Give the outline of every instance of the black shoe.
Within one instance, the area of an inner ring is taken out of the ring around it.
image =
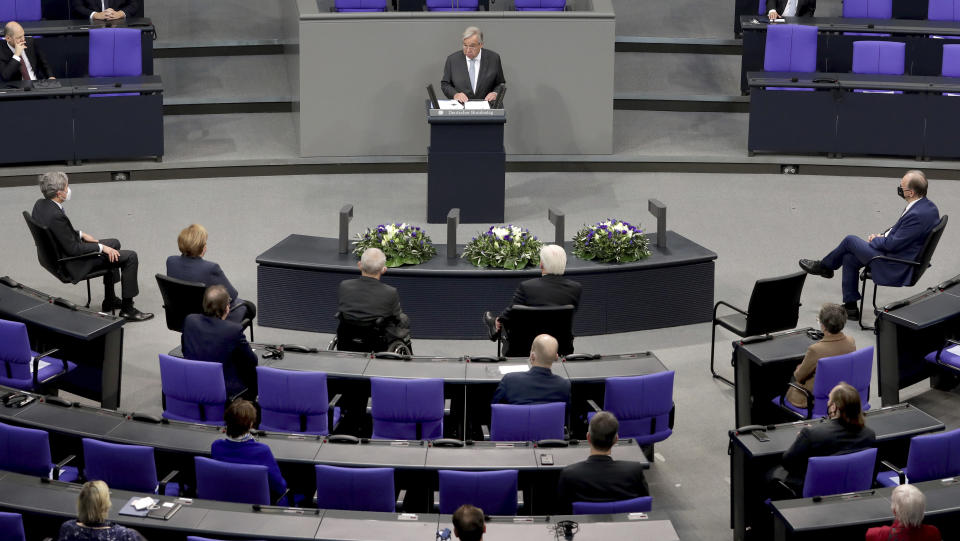
[[[857,302],[853,303],[844,303],[844,307],[846,311],[847,315],[848,321],[860,321],[860,313]]]
[[[130,322],[142,322],[153,318],[155,314],[149,313],[144,313],[133,307],[121,309],[119,316]]]
[[[488,330],[489,339],[492,341],[496,341],[499,335],[499,332],[496,327],[496,315],[495,317],[491,311],[485,311],[482,317],[483,322],[487,326]]]
[[[102,302],[101,307],[101,311],[107,313],[111,313],[117,310],[122,309],[122,301],[118,298],[115,297],[111,299],[106,299]]]
[[[832,278],[834,275],[834,271],[823,266],[819,260],[799,259],[799,265],[801,269],[810,274],[818,275],[827,278]]]

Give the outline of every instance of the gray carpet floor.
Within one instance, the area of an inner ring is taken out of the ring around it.
[[[157,355],[178,344],[178,335],[165,329],[160,298],[152,274],[164,271],[164,258],[175,253],[178,230],[192,222],[203,223],[210,232],[208,259],[219,262],[243,297],[256,299],[256,256],[290,233],[335,236],[338,210],[345,202],[355,204],[354,230],[392,220],[424,224],[425,174],[260,177],[75,184],[67,210],[75,225],[96,236],[114,236],[139,253],[141,293],[137,307],[159,314],[155,320],[126,327],[121,409],[157,413],[161,410]],[[894,192],[898,179],[791,175],[623,174],[508,174],[506,219],[549,237],[548,205],[566,211],[570,235],[577,226],[613,215],[650,227],[652,219],[645,210],[647,198],[656,197],[669,206],[670,228],[717,252],[715,297],[745,306],[755,279],[794,272],[799,257],[820,257],[847,233],[866,235],[891,225],[903,207]],[[648,476],[656,510],[666,511],[684,540],[729,540],[729,469],[726,431],[734,426],[732,389],[711,379],[708,369],[710,330],[708,323],[659,330],[577,339],[577,350],[604,353],[652,350],[677,374],[675,393],[677,408],[675,434],[657,447],[657,460]],[[30,208],[40,192],[36,187],[5,188],[0,203],[3,260],[0,272],[44,291],[80,301],[83,286],[64,286],[40,269],[19,212]],[[923,381],[901,395],[942,419],[951,429],[960,426],[960,395],[930,390]],[[921,288],[960,273],[960,254],[950,248],[960,240],[960,230],[948,228]],[[813,325],[820,304],[839,300],[839,279],[809,278],[804,292],[800,325]],[[492,354],[495,346],[487,341],[417,341],[415,346],[420,354]],[[257,327],[257,341],[325,346],[331,336]],[[948,215],[960,206],[960,183],[933,179],[929,197]],[[718,331],[718,358],[728,360],[731,336]],[[881,302],[888,302],[920,290],[881,289]],[[874,344],[874,335],[853,330],[859,347]],[[462,225],[458,236],[462,243],[474,235],[480,226]],[[444,237],[442,226],[425,226],[435,240]],[[871,402],[879,405],[875,383]],[[722,363],[725,374],[732,376],[730,368]]]

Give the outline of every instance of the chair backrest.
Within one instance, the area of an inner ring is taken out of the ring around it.
[[[918,258],[920,265],[914,268],[910,281],[906,287],[912,287],[916,284],[930,265],[932,257],[941,238],[948,221],[948,215],[943,215],[940,219],[939,223],[930,231]]]
[[[928,13],[927,18],[930,20],[955,21],[960,21],[960,0],[929,0],[928,5]]]
[[[49,229],[36,222],[28,212],[24,211],[23,216],[34,240],[40,265],[64,283],[70,282],[71,280],[65,269],[58,262],[63,256],[60,248]]]
[[[163,302],[167,328],[177,332],[182,332],[186,316],[195,313],[203,313],[203,296],[206,288],[205,284],[198,282],[193,282],[177,279],[161,274],[155,274]]]
[[[438,473],[439,479],[440,514],[450,514],[463,504],[471,504],[484,510],[485,515],[517,515],[517,490],[518,474],[517,470],[509,470],[470,472],[447,470],[440,470]]]
[[[842,16],[849,18],[863,18],[886,19],[892,18],[892,0],[845,0],[842,2],[843,6]]]
[[[270,497],[267,466],[261,465],[241,464],[224,462],[202,457],[195,457],[197,496],[203,499],[240,503],[270,505]]]
[[[393,468],[352,468],[315,465],[317,496],[317,507],[321,509],[334,509],[377,512],[395,512],[396,506]]]
[[[154,458],[154,448],[145,446],[108,443],[83,437],[84,477],[88,480],[101,480],[113,488],[138,492],[153,493],[158,485],[157,473]]]
[[[285,432],[296,432],[319,435],[328,435],[328,403],[327,374],[322,372],[293,371],[257,366],[258,402],[261,407],[261,420],[260,429]]]
[[[818,28],[814,26],[789,24],[782,25],[770,25],[767,30],[764,58],[764,70],[779,72],[816,72]]]
[[[222,425],[225,405],[227,399],[222,364],[215,362],[197,361],[172,357],[161,353],[159,358],[165,418],[207,424]]]
[[[96,28],[89,31],[89,65],[88,69],[90,77],[111,77],[138,76],[142,75],[141,36],[141,30],[137,28]]]
[[[873,481],[877,454],[877,448],[871,448],[856,452],[839,455],[820,457],[809,457],[802,497],[824,496],[858,491],[870,489]]]
[[[479,0],[426,0],[426,4],[428,11],[478,11]]]
[[[49,444],[49,438],[46,431],[12,426],[0,423],[0,469],[44,478],[49,477],[52,469],[52,462]]]
[[[955,44],[953,45],[944,45],[943,50],[942,71],[941,75],[945,77],[960,77],[960,45]]]
[[[385,12],[387,9],[387,0],[335,0],[335,10],[338,12]]]
[[[11,380],[31,380],[31,368],[32,354],[26,325],[20,322],[0,320],[0,380],[7,382]]]
[[[17,513],[0,512],[0,541],[26,541],[21,515]]]
[[[621,438],[635,438],[642,446],[664,440],[672,434],[671,412],[673,408],[674,371],[666,371],[642,376],[607,378],[605,384],[604,409],[614,414],[619,423],[618,433]]]
[[[906,467],[909,483],[915,483],[930,480],[952,477],[960,475],[960,428],[948,432],[912,437]]]
[[[512,305],[510,312],[510,317],[506,328],[509,348],[503,355],[510,357],[529,355],[533,340],[540,334],[549,334],[558,340],[558,352],[561,356],[573,353],[573,320],[575,312],[575,307],[571,305],[549,306],[536,306]]]
[[[745,336],[760,335],[795,328],[799,319],[800,300],[806,277],[805,271],[782,276],[757,280],[755,284],[748,304]]]
[[[37,21],[42,19],[41,6],[41,0],[3,0],[0,4],[0,25],[10,21]]]
[[[857,390],[861,398],[862,409],[866,411],[869,407],[869,397],[874,351],[874,347],[870,346],[848,354],[822,358],[818,361],[815,375],[813,393],[814,398],[813,417],[827,416],[827,406],[830,390],[842,381],[849,384]]]
[[[536,441],[546,439],[564,439],[565,410],[567,404],[560,402],[532,405],[522,405],[492,404],[491,409],[490,440],[495,441]]]
[[[371,412],[373,420],[373,439],[441,439],[443,432],[444,397],[443,390],[443,379],[420,379],[416,380],[381,378],[371,378]]]
[[[900,42],[874,41],[855,41],[853,45],[853,52],[852,73],[902,75],[904,71],[905,44]]]
[[[368,353],[384,351],[389,341],[385,331],[386,323],[382,318],[369,321],[365,321],[349,319],[338,313],[337,342],[337,350],[342,351],[347,351]]]
[[[566,0],[515,0],[514,3],[516,11],[564,11],[566,4]]]
[[[577,515],[584,514],[611,514],[626,513],[647,512],[652,510],[652,497],[647,496],[624,500],[605,502],[573,502],[572,505],[573,514]]]

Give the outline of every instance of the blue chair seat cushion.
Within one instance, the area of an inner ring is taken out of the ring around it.
[[[77,467],[69,466],[64,466],[60,471],[59,480],[64,482],[73,483],[77,482],[80,479],[79,470]]]
[[[60,374],[63,370],[63,361],[52,357],[47,357],[41,360],[49,365],[39,368],[38,379],[39,383],[43,383]],[[0,385],[3,385],[20,389],[32,389],[33,385],[32,377],[28,379],[23,379],[7,378],[5,373],[0,369]],[[67,360],[67,373],[76,368],[76,364]],[[38,353],[31,351],[32,356],[38,355]]]
[[[948,347],[941,351],[940,362],[956,369],[960,370],[960,356],[950,351]],[[937,351],[933,351],[924,357],[925,360],[932,363],[937,363]]]
[[[876,479],[879,484],[884,487],[895,487],[899,485],[899,477],[897,473],[893,471],[883,471],[877,475]],[[904,468],[904,473],[908,480],[909,480],[908,472]]]

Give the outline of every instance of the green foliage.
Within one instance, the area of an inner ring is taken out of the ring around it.
[[[519,270],[529,266],[535,266],[539,264],[539,253],[543,243],[530,234],[528,230],[512,225],[490,226],[488,231],[474,237],[466,246],[462,257],[467,258],[473,266],[500,268],[511,270]]]
[[[398,267],[404,265],[416,265],[428,261],[434,257],[437,252],[430,238],[421,228],[404,223],[379,225],[375,228],[369,228],[364,232],[357,235],[354,245],[353,253],[359,258],[367,248],[379,248],[386,254],[386,267]]]
[[[636,261],[650,256],[652,252],[648,248],[648,240],[642,229],[620,220],[609,219],[591,226],[585,226],[577,232],[573,239],[574,243],[573,252],[575,256],[585,260],[594,260],[600,262],[608,262],[623,263]]]

